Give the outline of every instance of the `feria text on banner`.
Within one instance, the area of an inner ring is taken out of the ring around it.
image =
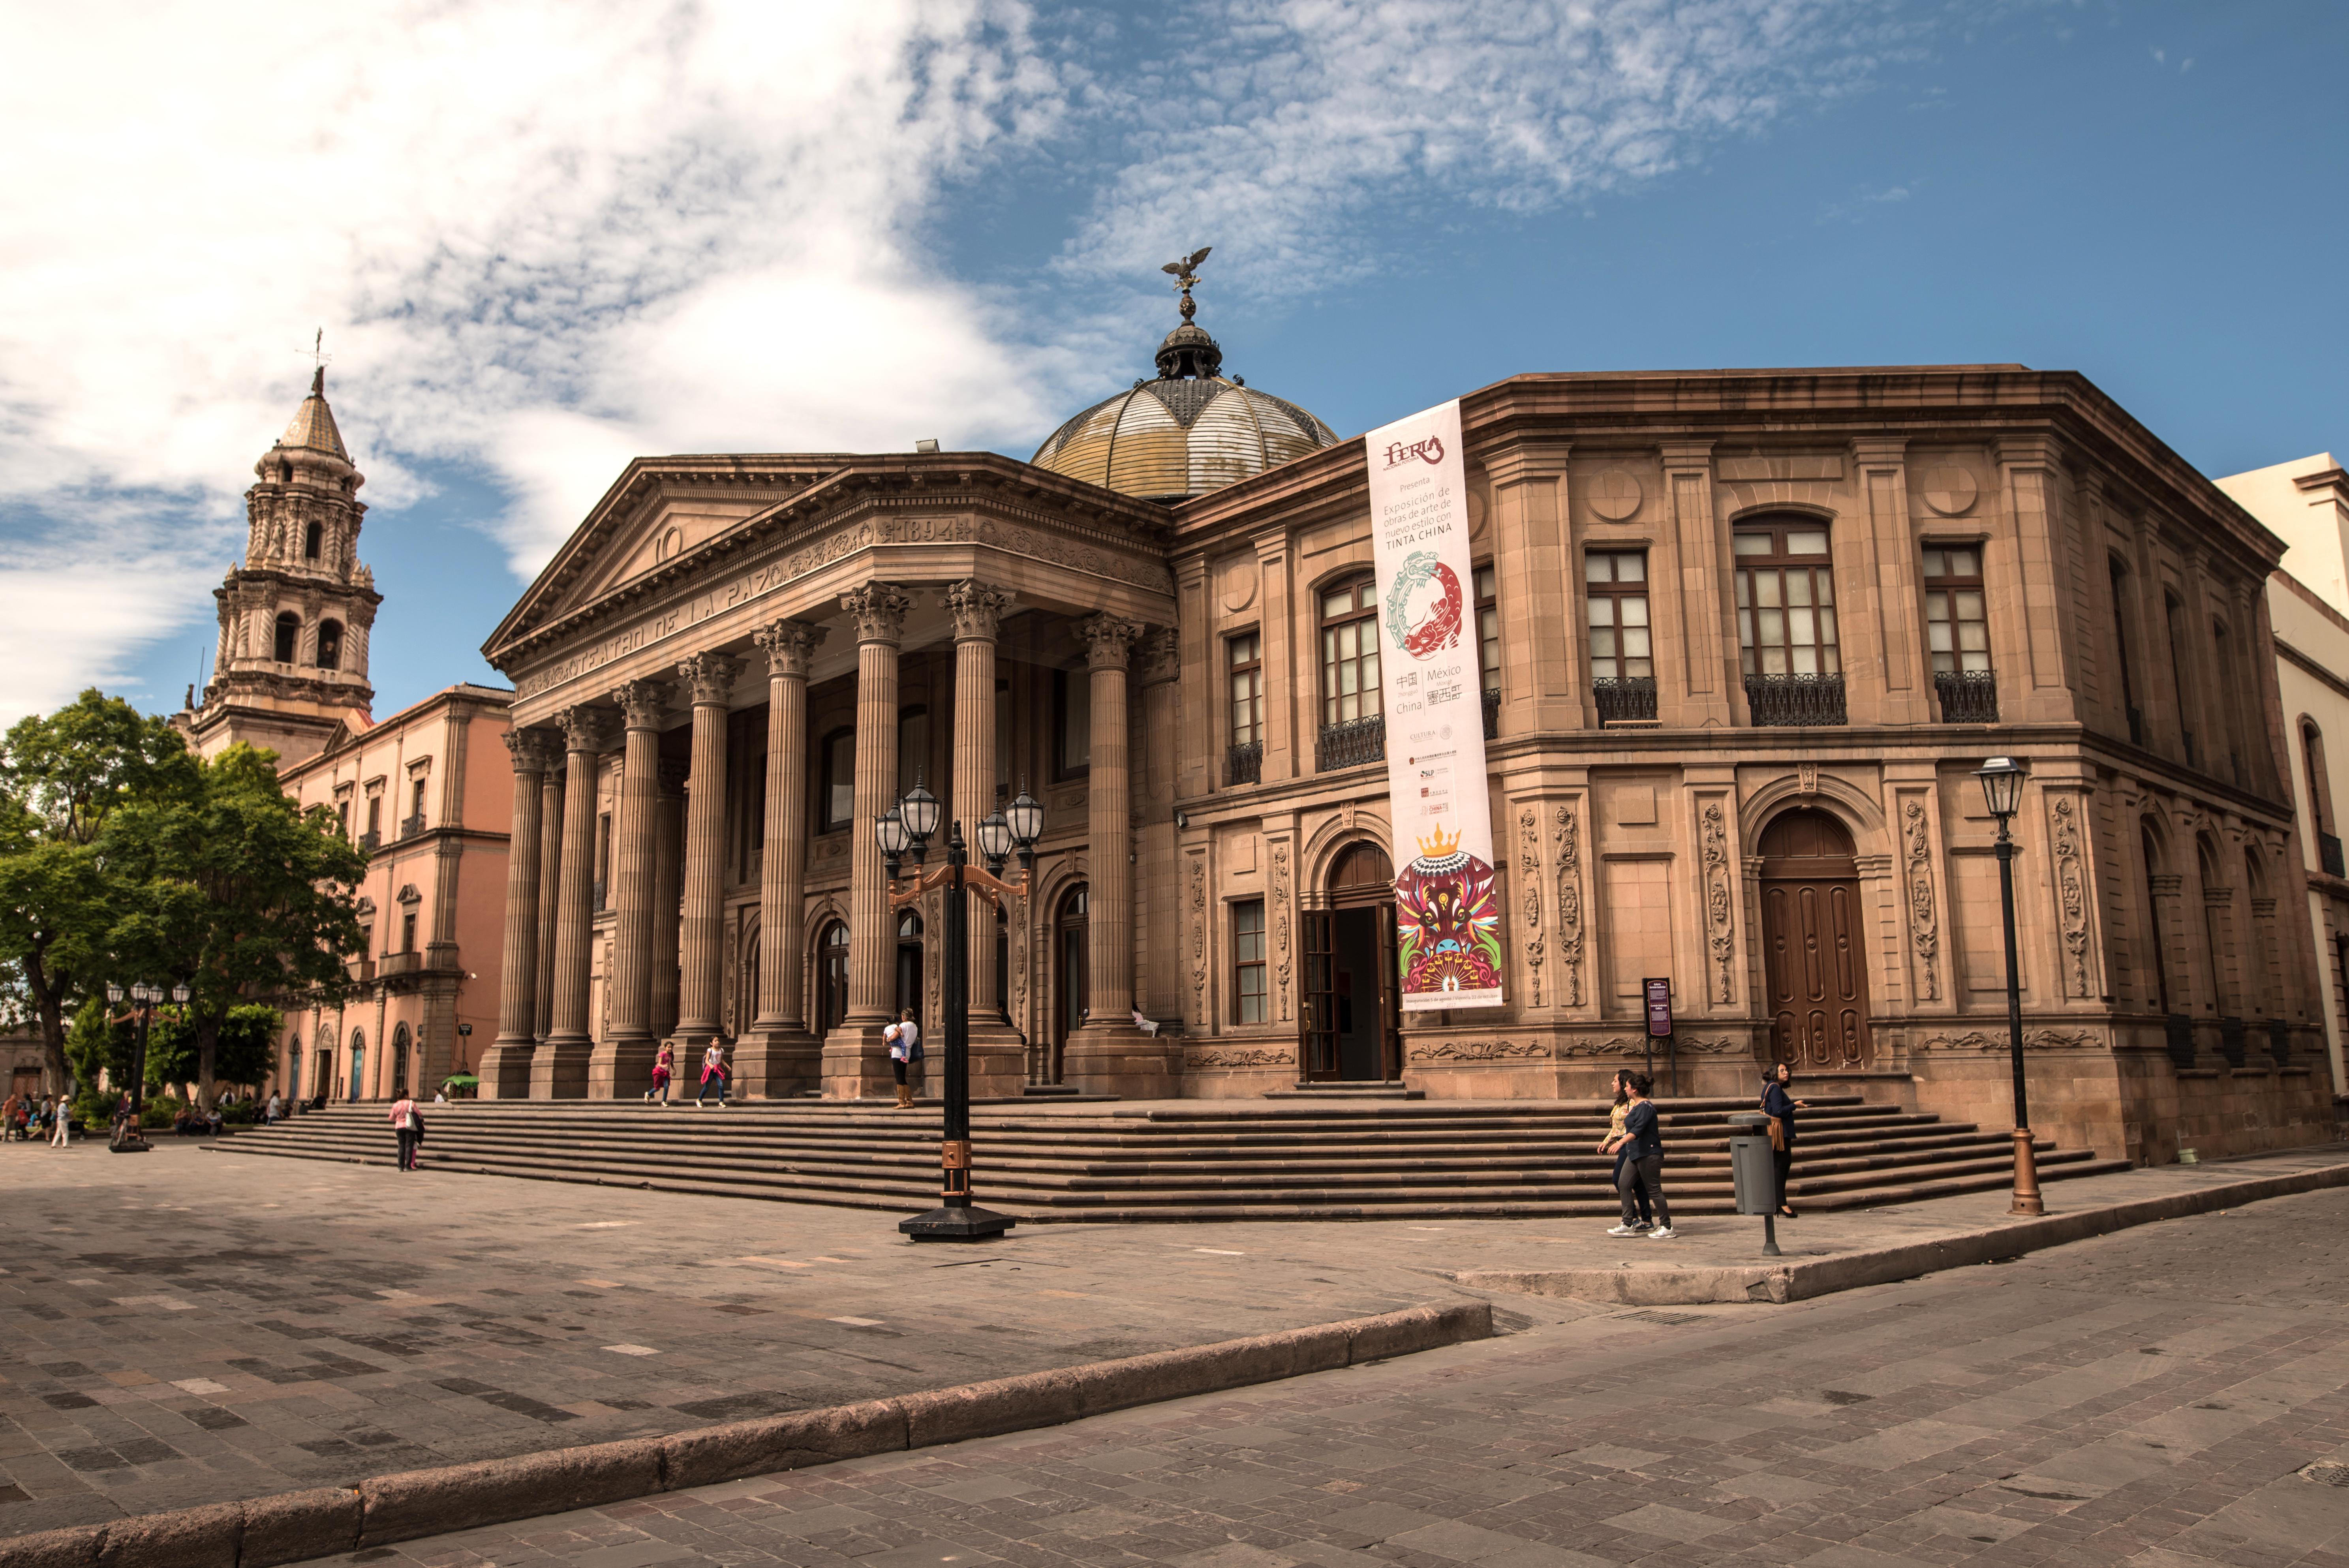
[[[1374,431],[1365,437],[1374,550],[1391,817],[1399,871],[1396,887],[1402,1006],[1407,1012],[1501,1005],[1503,997],[1499,899],[1495,879],[1479,674],[1467,612],[1473,575],[1459,403],[1454,400]]]

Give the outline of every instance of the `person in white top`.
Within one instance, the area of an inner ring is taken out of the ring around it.
[[[704,1053],[699,1090],[695,1102],[698,1108],[701,1108],[711,1087],[714,1084],[718,1089],[719,1108],[726,1108],[726,1091],[728,1074],[723,1045],[714,1038]]]
[[[912,1108],[915,1096],[920,1086],[922,1056],[921,1032],[911,1009],[901,1010],[900,1020],[884,1028],[884,1037],[889,1044],[889,1052],[896,1082],[896,1109]]]

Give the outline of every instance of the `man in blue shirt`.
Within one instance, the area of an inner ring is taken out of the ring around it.
[[[1611,1142],[1605,1153],[1622,1147],[1628,1152],[1620,1166],[1618,1184],[1622,1208],[1621,1222],[1608,1232],[1611,1236],[1629,1237],[1639,1233],[1635,1193],[1644,1189],[1655,1218],[1654,1229],[1647,1232],[1650,1239],[1668,1240],[1676,1238],[1660,1180],[1663,1150],[1656,1111],[1651,1100],[1652,1078],[1635,1075],[1628,1084],[1630,1104],[1621,1137]]]

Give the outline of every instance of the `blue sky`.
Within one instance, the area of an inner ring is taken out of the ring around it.
[[[1179,8],[1020,6],[981,0],[827,7],[361,4],[324,16],[292,9],[238,36],[195,10],[110,21],[105,7],[26,11],[1,124],[41,171],[0,223],[0,708],[8,718],[96,680],[159,710],[173,707],[213,640],[210,591],[243,543],[241,487],[303,391],[311,330],[326,328],[334,405],[370,484],[363,551],[386,597],[372,647],[379,715],[458,679],[491,680],[479,642],[629,454],[644,451],[903,449],[922,436],[1024,454],[1068,412],[1141,373],[1173,314],[1156,263],[1213,244],[1198,297],[1233,369],[1352,433],[1517,371],[2012,360],[2081,370],[2211,475],[2349,446],[2341,286],[2349,9],[2332,5],[1878,4],[1864,0],[1434,3],[1212,0]]]

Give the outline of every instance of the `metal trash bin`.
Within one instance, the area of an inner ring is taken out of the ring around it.
[[[1768,1134],[1769,1118],[1759,1111],[1729,1115],[1731,1160],[1736,1210],[1741,1215],[1761,1215],[1764,1220],[1764,1256],[1780,1256],[1775,1235],[1776,1203],[1775,1176]]]

